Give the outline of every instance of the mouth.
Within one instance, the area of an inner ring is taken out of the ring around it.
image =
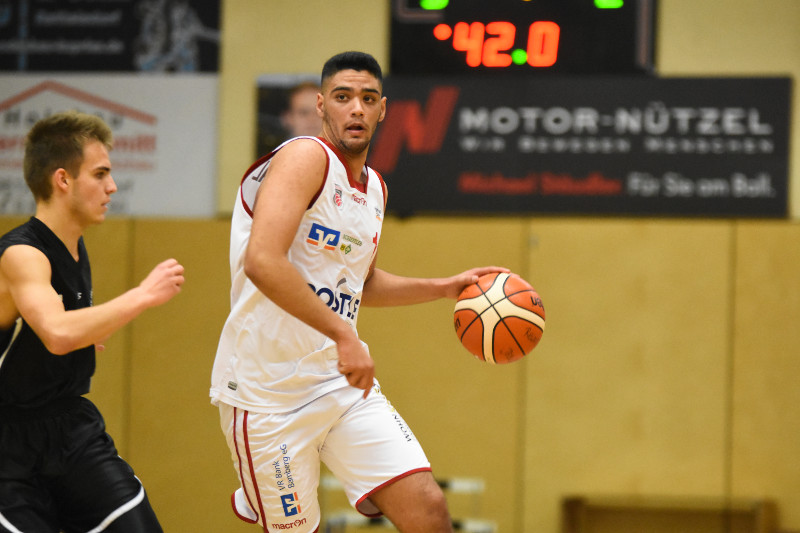
[[[365,131],[367,131],[366,130],[365,126],[359,123],[355,123],[347,126],[346,129],[347,132],[353,134],[359,134]]]

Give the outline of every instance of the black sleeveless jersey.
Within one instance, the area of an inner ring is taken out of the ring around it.
[[[12,330],[0,331],[0,407],[10,407],[37,408],[63,399],[82,395],[89,392],[91,378],[95,369],[95,351],[93,345],[59,356],[49,352],[27,323],[21,317]],[[92,306],[91,272],[87,253],[82,238],[78,242],[79,258],[77,262],[60,239],[41,221],[33,217],[29,221],[5,234],[0,240],[0,256],[12,245],[30,245],[43,252],[50,262],[52,271],[51,284],[61,297],[66,311]]]

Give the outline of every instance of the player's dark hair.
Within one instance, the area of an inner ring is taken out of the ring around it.
[[[97,116],[74,111],[67,111],[52,115],[37,122],[28,133],[25,140],[25,150],[23,162],[23,175],[36,200],[48,200],[53,192],[50,177],[55,170],[62,168],[76,176],[83,161],[83,151],[85,144],[91,141],[100,141],[109,151],[114,143],[111,129]]]
[[[372,74],[381,84],[383,80],[381,67],[375,58],[367,53],[356,51],[348,51],[336,55],[330,58],[323,66],[321,77],[321,83],[324,84],[325,80],[340,71],[347,70],[365,71]]]

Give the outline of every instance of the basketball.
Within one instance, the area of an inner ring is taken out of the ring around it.
[[[493,364],[505,364],[519,360],[531,352],[538,344],[543,334],[545,326],[545,311],[541,298],[531,285],[516,275],[505,273],[492,273],[480,277],[476,283],[466,287],[459,296],[454,311],[454,323],[456,333],[462,345],[480,360]]]

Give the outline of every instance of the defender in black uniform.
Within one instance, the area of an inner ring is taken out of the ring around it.
[[[99,411],[84,395],[89,392],[90,381],[95,369],[95,348],[102,348],[102,341],[148,308],[165,303],[179,292],[184,280],[182,266],[172,258],[160,264],[138,286],[103,304],[93,307],[90,265],[81,235],[86,227],[104,221],[111,195],[116,191],[108,155],[112,142],[111,131],[98,117],[67,111],[37,122],[25,140],[24,177],[36,200],[36,216],[0,238],[0,532],[70,533],[75,532],[162,532],[142,486],[127,463],[119,457]]]

